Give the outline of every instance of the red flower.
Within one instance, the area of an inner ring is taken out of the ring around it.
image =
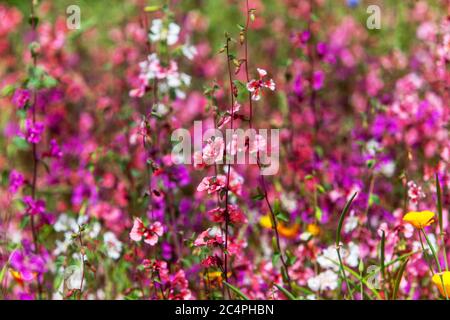
[[[275,84],[273,80],[272,79],[268,80],[263,80],[263,79],[265,75],[266,77],[267,73],[264,69],[257,68],[257,70],[259,74],[259,80],[254,79],[247,83],[247,88],[252,94],[252,100],[258,101],[260,98],[260,89],[264,87],[269,89],[273,91],[275,90]]]

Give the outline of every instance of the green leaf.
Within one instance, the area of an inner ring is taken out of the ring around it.
[[[277,284],[274,284],[286,297],[287,298],[290,300],[297,300],[293,294],[288,291],[288,290],[281,286]]]
[[[382,234],[380,249],[381,271],[384,280],[385,278],[385,233],[383,229],[382,231],[381,230]]]
[[[239,296],[243,299],[246,300],[250,300],[243,292],[236,287],[232,285],[225,281],[223,281],[224,284]]]
[[[441,188],[438,175],[437,172],[435,176],[436,181],[437,199],[437,205],[439,224],[441,234],[443,231],[443,226],[442,207],[442,199]]]
[[[402,264],[397,274],[397,276],[395,280],[395,284],[393,292],[392,299],[395,300],[397,296],[398,291],[402,277],[409,259],[406,259]]]
[[[5,276],[6,272],[8,268],[9,267],[8,262],[6,263],[5,264],[0,272],[0,283],[3,283],[3,280]]]
[[[315,216],[318,221],[321,221],[323,214],[323,213],[320,207],[316,206],[318,207],[315,207]]]
[[[283,212],[280,212],[276,214],[277,219],[278,219],[285,222],[289,222],[289,218],[287,214]]]
[[[281,254],[279,252],[275,252],[273,255],[272,259],[272,263],[274,266],[277,265],[281,257]]]
[[[341,214],[338,225],[336,236],[336,246],[339,246],[341,238],[341,231],[343,224],[344,219],[350,208],[351,204],[355,198],[357,194],[357,192],[355,192],[348,202],[346,204]]]

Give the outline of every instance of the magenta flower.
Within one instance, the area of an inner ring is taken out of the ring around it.
[[[29,143],[36,144],[40,142],[42,134],[44,130],[44,124],[40,122],[35,122],[35,123],[30,119],[26,119],[25,124],[25,133],[24,137]]]
[[[26,89],[23,89],[19,88],[15,90],[12,100],[12,102],[16,107],[20,109],[24,108],[26,104],[30,99],[30,91]]]
[[[9,191],[12,193],[16,193],[23,185],[25,181],[24,176],[19,172],[13,169],[10,174],[9,177]]]
[[[34,199],[30,196],[25,196],[23,200],[26,206],[26,210],[25,213],[32,216],[37,215],[43,215],[45,212],[45,202],[42,200],[36,200]]]
[[[314,72],[313,77],[313,83],[312,85],[314,90],[318,90],[322,88],[324,83],[324,79],[325,79],[323,71],[319,70],[318,70]]]
[[[260,92],[261,88],[267,88],[274,92],[275,88],[275,83],[272,79],[268,80],[263,80],[263,79],[267,74],[267,72],[263,69],[257,68],[258,74],[259,74],[259,78],[257,81],[256,79],[250,80],[247,85],[247,89],[252,93],[252,100],[258,101],[260,98]]]
[[[14,250],[11,254],[10,259],[10,263],[12,270],[12,274],[16,281],[21,283],[26,282],[30,282],[38,276],[46,271],[44,258],[31,252],[31,250],[24,249],[20,250]]]

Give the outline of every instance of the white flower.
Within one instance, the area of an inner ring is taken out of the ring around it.
[[[190,60],[192,60],[195,56],[197,54],[197,50],[195,46],[186,44],[182,47],[182,52],[185,57]]]
[[[119,258],[122,250],[122,244],[117,238],[114,233],[110,232],[106,232],[103,237],[105,243],[107,247],[107,253],[110,258],[116,260]]]
[[[69,290],[78,289],[80,289],[83,275],[83,267],[82,267],[75,265],[71,265],[64,270],[64,278],[66,286]],[[83,284],[83,289],[84,287],[85,281]]]
[[[346,221],[344,225],[344,232],[347,233],[348,233],[354,230],[358,225],[358,217],[354,215],[354,211],[352,211],[350,215],[346,220]]]
[[[288,193],[290,194],[282,193],[281,196],[280,201],[281,199],[281,203],[286,210],[291,213],[297,209],[297,203],[296,198],[294,193]]]
[[[163,41],[167,41],[167,45],[172,45],[176,43],[178,39],[180,28],[177,24],[173,22],[169,23],[168,27],[164,26],[162,19],[154,19],[150,31],[149,37],[152,42]]]
[[[386,176],[388,177],[392,177],[395,172],[396,165],[394,161],[390,161],[382,163],[379,170]]]
[[[322,251],[322,254],[317,257],[317,261],[322,268],[327,269],[331,269],[335,271],[339,271],[339,259],[337,254],[336,247],[332,245]],[[351,242],[348,245],[349,250],[342,248],[340,250],[341,256],[343,261],[348,265],[352,267],[357,267],[359,260],[359,246]]]
[[[337,288],[338,284],[338,277],[336,273],[331,270],[326,271],[319,274],[315,277],[310,278],[307,282],[308,286],[311,290],[316,291],[333,290]]]
[[[97,237],[101,230],[101,224],[99,222],[95,222],[91,227],[91,229],[88,234],[90,238],[95,239]]]

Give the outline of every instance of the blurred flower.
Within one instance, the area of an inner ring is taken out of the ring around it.
[[[423,211],[419,212],[411,211],[413,212],[409,212],[403,217],[403,221],[409,223],[418,229],[422,229],[427,226],[431,225],[434,221],[434,213],[430,211]]]
[[[333,290],[337,288],[338,284],[338,276],[336,273],[331,270],[327,270],[327,271],[321,273],[316,276],[311,278],[307,280],[308,286],[309,288],[314,291],[318,291]]]
[[[14,93],[12,100],[12,103],[18,108],[23,108],[30,99],[30,91],[26,89],[24,89],[18,88]]]
[[[26,139],[29,143],[36,144],[41,140],[41,136],[44,130],[44,124],[40,122],[35,122],[35,123],[30,119],[26,119],[25,122],[25,134],[21,136]]]
[[[16,193],[23,185],[25,181],[25,180],[22,174],[19,172],[13,169],[10,173],[9,178],[9,191],[12,193]]]
[[[34,199],[30,196],[24,196],[23,200],[26,206],[26,210],[25,213],[31,215],[41,215],[45,213],[45,202],[42,200],[36,200]]]
[[[447,292],[447,295],[450,296],[450,273],[449,271],[445,271],[443,272],[434,274],[432,278],[432,282],[437,286],[440,292],[443,296],[445,296]],[[445,286],[445,291],[444,289]]]
[[[180,31],[180,27],[175,23],[172,22],[166,27],[161,19],[156,19],[152,21],[152,25],[150,31],[149,37],[152,42],[163,41],[167,41],[167,45],[174,45],[178,40],[178,36]]]
[[[122,249],[122,243],[117,239],[116,235],[112,232],[108,231],[103,235],[103,239],[106,245],[107,249],[107,255],[112,259],[116,260],[120,258],[120,256]]]

